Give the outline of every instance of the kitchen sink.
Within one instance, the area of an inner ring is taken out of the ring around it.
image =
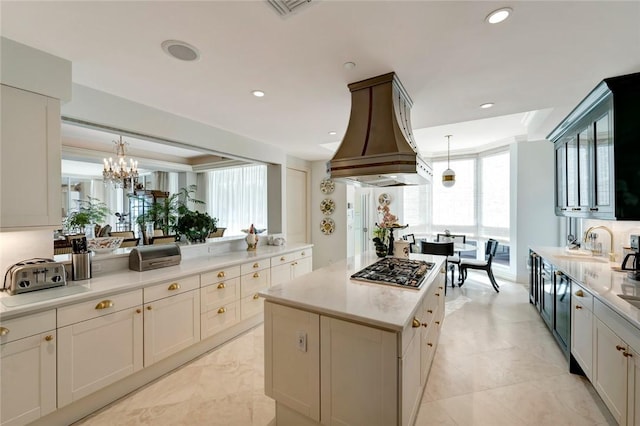
[[[621,298],[636,307],[640,309],[640,296],[633,296],[622,294],[618,294],[617,296]]]
[[[577,261],[581,262],[602,263],[610,263],[607,259],[599,257],[590,256],[582,255],[568,255],[555,255],[554,257],[561,260]]]

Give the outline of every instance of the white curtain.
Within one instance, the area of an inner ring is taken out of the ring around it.
[[[247,229],[252,224],[259,229],[266,229],[267,225],[267,170],[265,165],[253,165],[242,167],[225,169],[208,172],[208,189],[206,195],[206,202],[207,212],[213,217],[218,218],[218,226],[227,228],[224,235],[242,235],[241,229]]]

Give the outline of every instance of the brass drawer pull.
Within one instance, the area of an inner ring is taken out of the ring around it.
[[[259,262],[258,264],[257,262],[253,264],[253,268],[259,268],[260,264],[259,266]]]
[[[4,327],[0,327],[0,336],[4,336],[8,334],[9,334],[9,329]]]
[[[257,272],[253,274],[253,278],[259,278],[260,276],[258,272]]]
[[[280,259],[280,261],[285,261],[285,257],[283,255]]]
[[[138,308],[137,310],[136,308],[136,313],[139,314],[143,311],[142,310]]]
[[[174,291],[180,289],[181,287],[179,283],[172,283],[168,288],[169,291]]]
[[[53,340],[53,336],[52,335],[48,335],[45,337],[45,341],[51,341]]]
[[[428,312],[426,313],[430,313],[430,314],[434,312],[430,309],[426,311]]]
[[[564,274],[560,271],[555,271],[555,275],[557,276],[561,276]]]
[[[432,347],[433,345],[434,344],[430,342],[426,344],[428,345],[426,346]]]
[[[100,302],[95,306],[96,311],[97,310],[100,310],[110,308],[114,306],[114,303],[110,300],[105,300]]]
[[[623,351],[623,355],[626,357],[630,357],[634,356],[630,353],[625,351],[624,353]]]
[[[255,300],[259,299],[260,295],[259,297],[259,294],[255,293],[257,294],[254,294],[253,299]]]
[[[301,252],[301,256],[305,256],[307,254],[304,252],[305,251]]]
[[[584,292],[581,290],[577,290],[575,293],[576,296],[579,297],[584,297]]]
[[[440,293],[435,293],[435,296],[440,296]]]
[[[223,278],[225,277],[225,273],[224,271],[220,271],[219,273],[218,271],[217,277],[219,278]]]
[[[576,305],[575,309],[578,310],[583,309],[582,306],[578,305]]]
[[[616,345],[616,349],[619,351],[627,350],[626,349],[625,347],[620,345]]]
[[[150,310],[148,311],[152,310],[152,306],[150,304],[148,307],[147,305],[147,310]]]
[[[217,287],[217,289],[224,289],[226,287],[224,281],[223,283],[219,283]]]
[[[225,307],[220,307],[222,308],[219,308],[217,312],[218,314],[222,314],[226,312],[226,311]]]
[[[440,321],[435,321],[435,324],[440,325]]]
[[[441,286],[439,286],[438,289],[443,290],[443,287]]]
[[[421,326],[421,323],[415,316],[412,321],[412,328],[417,328]]]

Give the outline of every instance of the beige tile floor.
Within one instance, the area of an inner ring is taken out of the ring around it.
[[[502,291],[496,295],[486,278],[486,274],[470,272],[468,282],[461,288],[449,288],[446,301],[446,316],[439,345],[415,425],[488,425],[615,425],[614,420],[587,380],[569,373],[567,364],[551,335],[535,310],[528,302],[528,293],[524,286],[498,279]],[[274,426],[274,402],[263,395],[263,327],[259,326],[236,339],[146,386],[77,423],[84,426],[117,425],[181,425]]]

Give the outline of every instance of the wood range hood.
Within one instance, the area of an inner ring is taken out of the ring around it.
[[[395,73],[391,72],[386,74],[349,84],[348,87],[352,94],[351,115],[345,135],[340,146],[327,166],[331,178],[337,180],[362,186],[370,186],[383,187],[426,184],[430,182],[432,177],[432,169],[419,155],[413,136],[410,119],[411,100]]]

